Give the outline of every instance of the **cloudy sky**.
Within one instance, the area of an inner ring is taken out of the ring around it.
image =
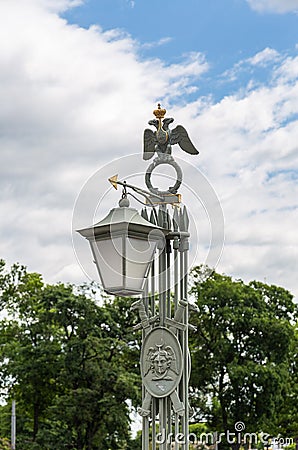
[[[161,102],[175,122],[183,124],[200,151],[200,156],[190,157],[176,147],[172,150],[184,169],[183,199],[190,211],[193,233],[192,264],[207,262],[223,272],[246,281],[256,279],[285,287],[298,297],[298,55],[298,0],[194,0],[161,2],[156,0],[0,0],[0,123],[1,127],[0,256],[10,264],[17,261],[42,274],[47,282],[66,281],[79,283],[86,280],[85,272],[92,277],[87,261],[91,257],[85,241],[75,235],[73,229],[89,225],[95,217],[102,218],[117,201],[120,194],[110,188],[106,179],[115,174],[141,186],[148,163],[142,161],[142,136],[157,102]]]

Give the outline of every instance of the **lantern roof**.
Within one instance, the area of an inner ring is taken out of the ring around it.
[[[160,234],[167,235],[170,230],[161,227],[150,222],[142,217],[136,209],[128,206],[119,206],[111,210],[104,219],[89,227],[77,231],[88,240],[100,236],[109,236],[111,232],[122,231],[132,232],[138,234],[148,234],[156,231]]]

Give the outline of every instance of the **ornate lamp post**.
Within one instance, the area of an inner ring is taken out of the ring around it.
[[[189,221],[186,208],[180,209],[181,197],[178,191],[182,182],[182,170],[172,156],[172,145],[178,143],[182,150],[194,155],[199,153],[191,142],[185,129],[180,124],[172,130],[168,127],[175,119],[165,117],[166,111],[159,106],[154,112],[155,118],[148,123],[156,127],[156,132],[149,129],[144,130],[144,151],[143,158],[147,160],[158,154],[148,168],[145,177],[147,191],[117,180],[116,176],[109,180],[117,190],[118,185],[123,185],[123,193],[118,208],[114,208],[102,221],[79,232],[89,241],[94,259],[105,291],[113,295],[128,296],[140,296],[131,307],[139,310],[141,323],[134,328],[142,329],[143,341],[140,361],[143,386],[142,391],[143,402],[138,411],[143,418],[142,450],[149,450],[149,431],[151,426],[152,436],[152,450],[166,450],[171,448],[187,450],[189,446],[188,438],[189,430],[188,382],[190,373],[188,338],[189,325],[188,316],[191,306],[187,300],[188,256],[190,235],[188,231]],[[168,164],[176,170],[176,180],[174,186],[162,191],[152,185],[151,178],[154,169],[160,164]],[[147,206],[140,214],[129,205],[127,188],[145,196]],[[168,210],[168,204],[173,206],[171,216]],[[146,208],[152,208],[151,215]]]

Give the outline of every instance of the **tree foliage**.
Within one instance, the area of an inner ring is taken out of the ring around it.
[[[26,269],[17,265],[13,266],[10,272],[4,274],[4,266],[2,263],[1,286],[1,302],[7,313],[0,323],[1,363],[1,388],[8,396],[16,399],[18,407],[18,440],[22,449],[110,449],[122,448],[130,440],[128,398],[136,404],[139,394],[139,379],[134,361],[139,348],[139,343],[131,332],[133,315],[128,312],[130,303],[119,298],[111,305],[107,299],[105,305],[99,307],[91,298],[72,286],[58,285],[44,285],[40,275],[27,273]]]
[[[0,319],[0,386],[2,397],[8,402],[0,407],[0,437],[9,438],[11,400],[15,398],[17,405],[17,448],[36,450],[68,449],[77,450],[111,450],[140,448],[140,435],[134,442],[130,436],[130,405],[140,405],[141,381],[139,370],[140,334],[131,331],[138,318],[129,308],[134,299],[101,297],[100,305],[95,299],[92,285],[78,287],[62,284],[46,285],[39,274],[27,272],[26,268],[17,264],[8,269],[0,259],[0,304],[2,311]],[[191,285],[191,296],[198,306],[198,313],[194,313],[191,319],[198,331],[189,334],[192,360],[192,371],[190,383],[191,399],[196,411],[195,421],[203,421],[204,425],[193,425],[195,430],[233,431],[236,422],[243,421],[248,432],[264,431],[273,435],[298,436],[298,358],[297,307],[291,294],[285,289],[254,281],[247,283],[211,271],[205,267],[198,267],[193,270]]]
[[[254,281],[246,284],[241,280],[234,280],[230,277],[209,271],[206,277],[206,267],[197,267],[193,272],[191,293],[195,298],[199,311],[192,319],[198,330],[191,338],[192,370],[191,382],[193,398],[197,407],[197,416],[207,421],[214,430],[235,431],[234,424],[240,421],[244,422],[247,431],[256,432],[263,430],[272,434],[279,432],[281,406],[286,405],[289,398],[292,379],[291,368],[294,339],[294,323],[297,318],[297,308],[290,293],[283,288]]]

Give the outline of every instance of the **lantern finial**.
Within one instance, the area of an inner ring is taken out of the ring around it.
[[[129,207],[130,205],[129,199],[127,197],[127,191],[126,182],[124,181],[123,185],[123,189],[122,196],[118,204],[119,204],[119,207]]]

